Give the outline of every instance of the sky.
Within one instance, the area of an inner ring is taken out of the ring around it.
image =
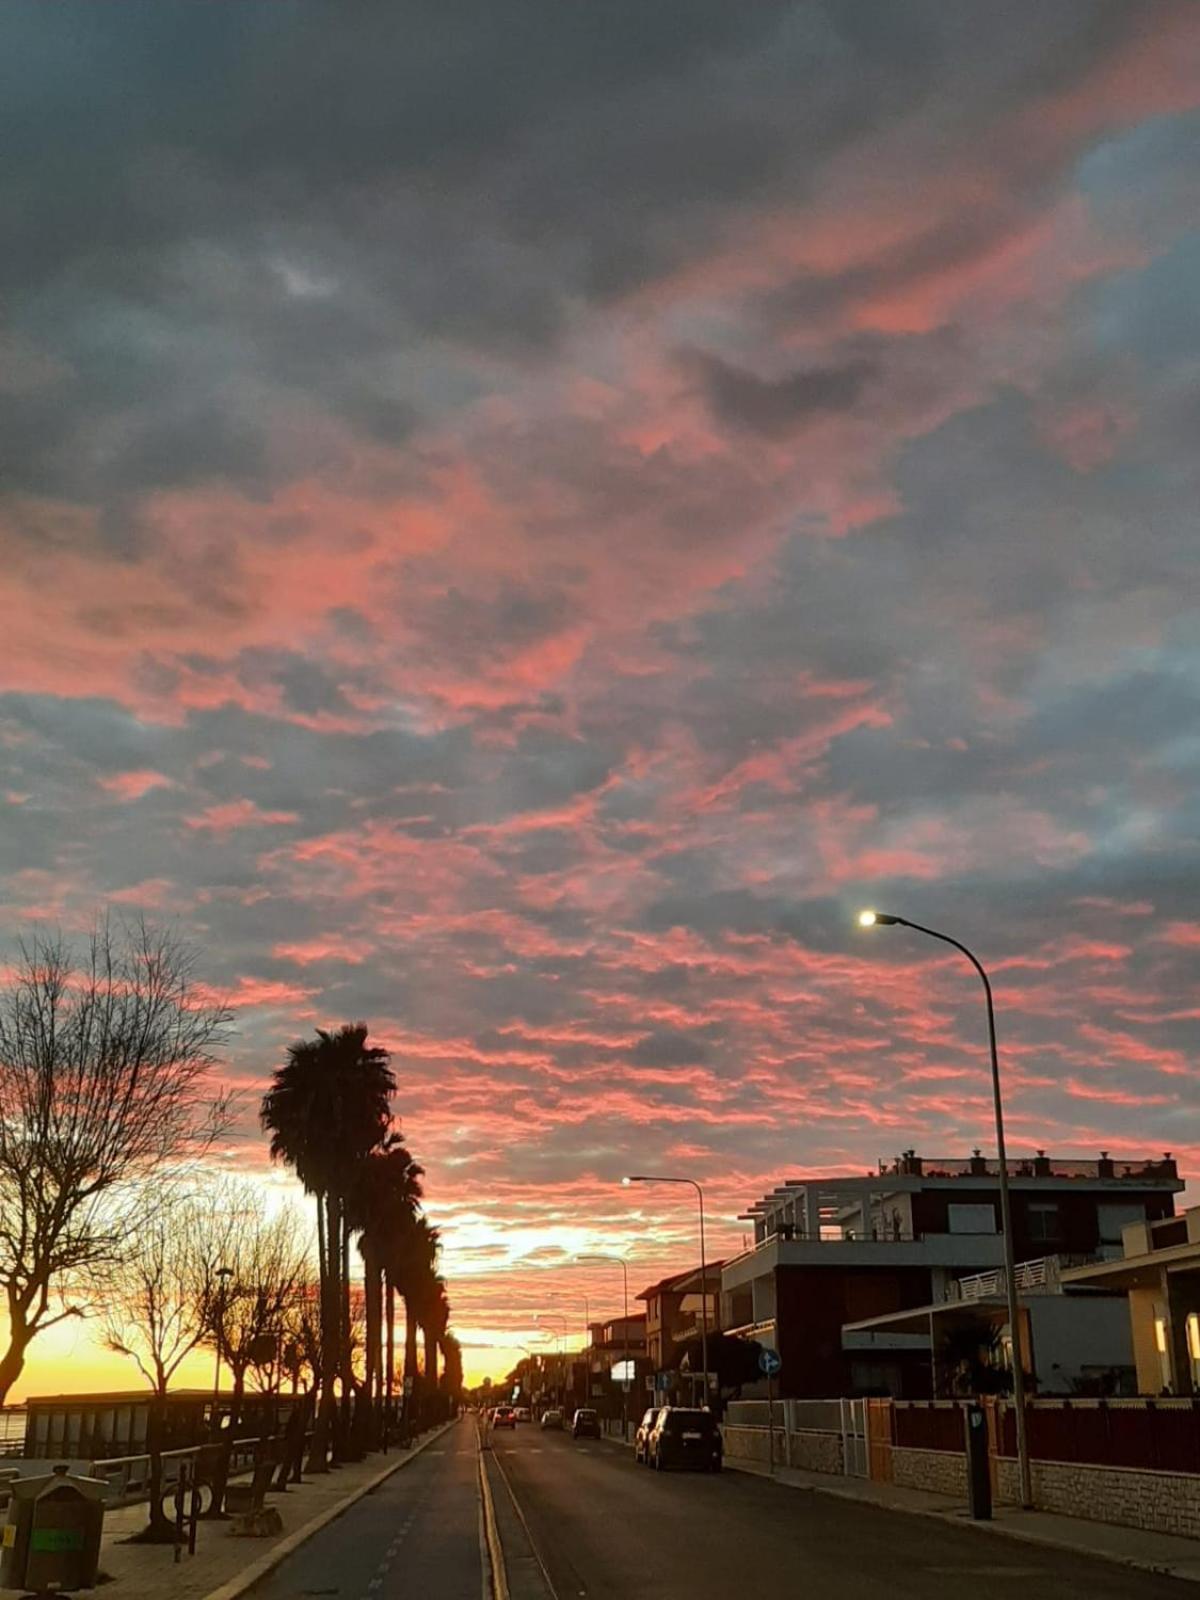
[[[195,942],[206,984],[236,1011],[224,1073],[244,1110],[223,1160],[274,1183],[253,1111],[289,1040],[358,1017],[393,1051],[404,1130],[426,1178],[469,1375],[503,1368],[542,1310],[570,1326],[620,1308],[620,1268],[572,1264],[587,1249],[628,1253],[632,1291],[696,1259],[695,1218],[685,1190],[618,1187],[631,1168],[703,1178],[712,1254],[740,1249],[743,1208],[784,1176],[868,1170],[908,1146],[947,1156],[993,1147],[980,986],[954,954],[901,929],[857,930],[867,903],[943,928],[974,946],[993,972],[1013,1151],[1173,1153],[1200,1171],[1194,1055],[1200,1007],[1200,680],[1196,508],[1200,503],[1200,10],[1188,0],[740,0],[611,0],[243,6],[9,2],[0,57],[0,554],[0,937],[41,922],[79,931],[103,908],[146,911]],[[26,1393],[105,1370],[85,1328],[36,1354]]]

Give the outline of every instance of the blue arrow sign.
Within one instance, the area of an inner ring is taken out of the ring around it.
[[[764,1348],[760,1351],[758,1362],[761,1371],[768,1376],[775,1376],[781,1370],[781,1358],[775,1350],[768,1348]]]

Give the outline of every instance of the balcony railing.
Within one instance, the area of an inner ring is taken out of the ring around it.
[[[1062,1159],[1051,1157],[1009,1157],[1006,1163],[1009,1177],[1041,1177],[1094,1180],[1107,1177],[1123,1181],[1160,1181],[1177,1178],[1177,1165],[1168,1153],[1162,1157],[1115,1158],[1108,1160]],[[918,1177],[940,1179],[970,1176],[999,1176],[999,1161],[993,1158],[951,1158],[919,1157],[880,1165],[879,1177]],[[837,1180],[829,1180],[833,1188]]]
[[[1018,1263],[1015,1268],[1015,1282],[1019,1294],[1040,1291],[1057,1292],[1062,1269],[1088,1263],[1092,1257],[1073,1255],[1054,1255]],[[1007,1280],[1004,1268],[1000,1268],[960,1278],[949,1286],[947,1299],[968,1301],[991,1297],[997,1298],[1005,1294]]]

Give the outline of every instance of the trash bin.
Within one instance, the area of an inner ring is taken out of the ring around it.
[[[107,1481],[71,1475],[66,1466],[56,1466],[50,1475],[20,1479],[13,1483],[0,1556],[0,1586],[38,1592],[71,1591],[95,1586],[98,1568],[105,1499],[109,1488]]]

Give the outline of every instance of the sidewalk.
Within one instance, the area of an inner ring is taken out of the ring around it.
[[[950,1496],[861,1479],[839,1477],[793,1468],[777,1467],[774,1480],[781,1486],[808,1490],[879,1507],[884,1510],[922,1516],[996,1535],[1110,1561],[1140,1570],[1200,1583],[1200,1541],[1049,1513],[1006,1506],[994,1508],[992,1521],[975,1521],[968,1516],[962,1502]],[[765,1464],[726,1457],[725,1467],[768,1478]]]
[[[185,1548],[176,1566],[171,1546],[130,1544],[123,1542],[146,1525],[146,1504],[122,1507],[106,1514],[100,1558],[100,1586],[90,1593],[110,1596],[112,1600],[211,1600],[233,1600],[312,1534],[416,1456],[454,1424],[450,1422],[428,1432],[412,1449],[375,1453],[362,1462],[347,1465],[323,1475],[306,1476],[303,1483],[282,1494],[271,1494],[268,1503],[278,1508],[285,1530],[273,1538],[233,1538],[228,1521],[199,1522],[195,1557],[188,1557]],[[3,1600],[25,1591],[0,1589]]]

